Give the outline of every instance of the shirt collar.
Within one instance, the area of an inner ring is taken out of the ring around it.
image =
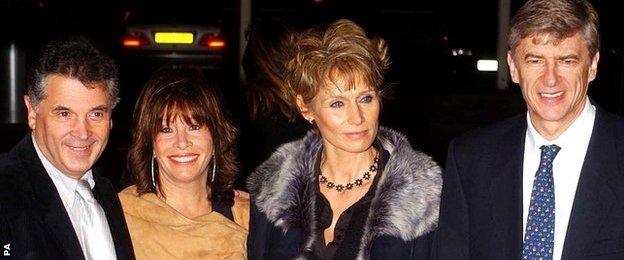
[[[593,129],[593,125],[596,113],[596,109],[594,105],[593,106],[587,97],[584,106],[584,107],[581,113],[569,127],[557,138],[551,141],[548,140],[538,133],[531,122],[530,114],[527,111],[527,136],[526,141],[528,145],[527,147],[533,151],[539,151],[541,146],[544,145],[556,144],[560,147],[570,147],[579,143],[578,140],[581,137],[585,137],[589,138]]]

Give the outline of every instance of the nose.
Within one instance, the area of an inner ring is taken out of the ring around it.
[[[558,80],[557,67],[557,63],[555,62],[549,62],[546,67],[546,70],[544,76],[544,82],[547,87],[552,87],[556,86]]]
[[[190,140],[188,139],[187,134],[185,131],[176,131],[176,135],[175,146],[178,148],[183,150],[191,146],[192,144]]]
[[[75,137],[84,140],[90,137],[91,133],[90,125],[87,119],[85,118],[78,118],[73,124],[71,134]]]
[[[352,105],[348,112],[349,113],[348,118],[348,120],[351,124],[358,125],[362,124],[364,120],[362,110],[362,109],[357,103],[353,105]]]

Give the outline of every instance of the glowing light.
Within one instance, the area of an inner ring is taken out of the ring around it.
[[[497,71],[498,69],[498,61],[496,60],[478,60],[477,63],[477,67],[478,71]]]
[[[159,44],[192,44],[194,39],[193,37],[193,33],[175,32],[158,32],[156,33],[155,34],[155,42]]]

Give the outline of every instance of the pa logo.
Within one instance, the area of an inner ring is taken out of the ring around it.
[[[11,256],[10,251],[11,249],[10,248],[11,244],[10,243],[8,244],[4,244],[3,247],[3,256]]]

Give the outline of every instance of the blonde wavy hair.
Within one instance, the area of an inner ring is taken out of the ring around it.
[[[297,111],[296,100],[297,95],[301,95],[304,101],[308,103],[314,98],[321,88],[326,87],[329,82],[335,82],[339,79],[345,80],[350,87],[355,87],[356,80],[362,80],[372,88],[379,93],[384,84],[386,72],[389,66],[388,49],[385,41],[380,38],[369,38],[361,27],[352,21],[342,19],[325,26],[314,27],[300,34],[295,43],[292,58],[286,65],[285,84],[286,82],[291,107]]]

